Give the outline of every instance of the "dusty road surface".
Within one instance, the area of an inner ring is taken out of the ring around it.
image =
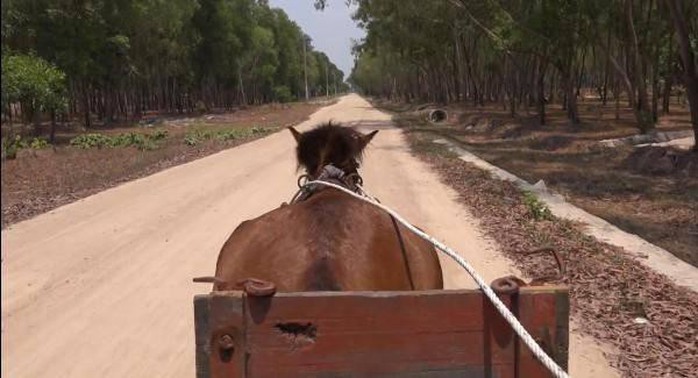
[[[293,139],[287,131],[119,186],[16,225],[2,232],[2,374],[11,377],[194,377],[193,296],[211,289],[209,285],[192,283],[192,277],[212,274],[219,248],[239,222],[259,215],[289,200],[297,188]],[[461,252],[488,281],[517,271],[497,252],[495,244],[483,237],[470,213],[455,202],[455,193],[439,182],[423,163],[411,156],[401,133],[390,125],[388,116],[375,110],[359,96],[349,95],[332,106],[321,109],[298,128],[304,130],[328,119],[354,124],[365,130],[381,129],[369,148],[362,171],[368,191],[427,231]],[[573,376],[605,377],[614,375],[598,350],[588,340],[572,337],[571,363]],[[449,261],[442,261],[448,288],[475,287],[471,280]]]

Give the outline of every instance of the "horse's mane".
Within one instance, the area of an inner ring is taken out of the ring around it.
[[[297,159],[299,167],[303,167],[310,173],[315,173],[319,169],[321,164],[324,165],[332,163],[337,166],[352,158],[359,163],[363,155],[363,147],[361,144],[361,134],[351,128],[341,126],[340,124],[329,122],[301,134],[297,147]]]

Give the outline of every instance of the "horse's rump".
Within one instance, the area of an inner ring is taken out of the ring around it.
[[[216,277],[227,283],[233,283],[246,278],[252,277],[273,282],[279,291],[340,291],[440,289],[442,285],[441,269],[434,248],[410,231],[395,222],[388,214],[377,208],[333,189],[324,189],[305,201],[281,207],[259,217],[242,223],[232,234],[221,251],[217,264]],[[218,290],[231,289],[225,285],[216,284]]]

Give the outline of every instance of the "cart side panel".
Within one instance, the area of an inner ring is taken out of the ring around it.
[[[210,369],[210,360],[209,360],[211,353],[209,340],[210,336],[209,323],[209,296],[205,295],[197,295],[194,299],[195,338],[196,353],[195,357],[196,367],[196,376],[199,378],[211,376]]]
[[[195,297],[195,308],[196,353],[197,378],[220,377],[236,378],[245,376],[245,345],[244,300],[241,292],[225,292]]]
[[[569,301],[567,288],[558,287],[553,295],[543,294],[550,291],[546,288],[531,287],[522,289],[519,299],[518,307],[519,311],[519,320],[532,336],[551,358],[557,362],[563,369],[567,370],[568,358],[569,312]],[[520,377],[552,377],[549,371],[542,365],[525,345],[519,339],[519,358],[517,365]]]
[[[248,356],[247,369],[257,376],[275,377],[331,375],[346,376],[386,375],[405,376],[438,376],[446,373],[469,377],[491,376],[505,378],[514,376],[514,343],[510,333],[500,327],[495,311],[478,291],[445,292],[360,293],[321,295],[314,293],[297,293],[269,298],[246,298],[247,304],[246,312]]]
[[[267,298],[247,297],[238,292],[215,293],[197,298],[195,303],[197,328],[197,364],[209,361],[209,368],[197,367],[197,377],[303,377],[312,376],[353,377],[373,376],[392,377],[515,377],[518,368],[520,377],[538,377],[547,374],[523,345],[518,345],[514,333],[479,290],[386,292],[338,292],[282,293]],[[513,299],[515,310],[537,339],[549,334],[552,345],[559,345],[553,356],[564,367],[567,363],[567,292],[565,288],[523,289],[518,298],[502,297],[508,305]],[[221,355],[222,335],[230,335],[235,345]],[[198,324],[207,321],[205,326]]]

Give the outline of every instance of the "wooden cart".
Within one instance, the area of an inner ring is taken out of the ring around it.
[[[538,362],[480,290],[441,290],[408,292],[326,292],[280,293],[270,297],[253,297],[240,292],[218,292],[195,297],[196,349],[197,377],[366,377],[370,376],[409,377],[473,377],[530,378],[551,376],[543,366]],[[567,368],[569,302],[566,286],[522,287],[518,292],[499,296],[547,353],[563,368]]]

